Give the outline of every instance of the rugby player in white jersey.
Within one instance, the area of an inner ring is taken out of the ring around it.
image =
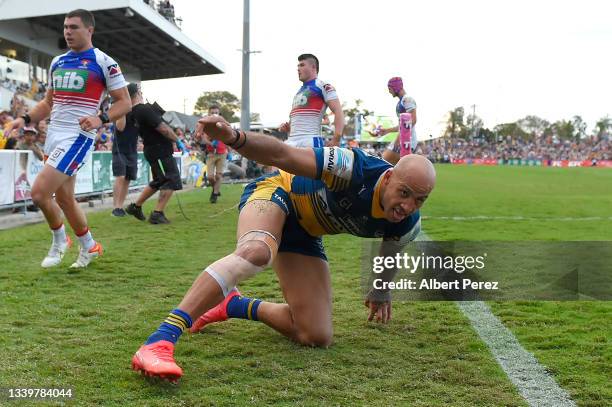
[[[413,97],[408,96],[404,88],[402,78],[400,77],[392,77],[388,82],[388,89],[390,94],[399,99],[396,108],[396,112],[398,119],[402,113],[410,113],[412,117],[411,149],[413,153],[416,149],[418,141],[415,129],[417,118],[416,103]],[[389,144],[383,153],[382,158],[392,164],[396,164],[400,158],[400,151],[399,132],[394,142]],[[383,136],[390,133],[399,131],[399,124],[390,128],[382,128],[376,133],[369,131],[370,135],[377,137]]]
[[[118,64],[110,57],[91,45],[95,22],[93,15],[88,10],[78,9],[70,12],[65,16],[63,33],[70,51],[54,58],[49,71],[49,87],[43,100],[22,117],[6,125],[9,131],[51,117],[44,149],[45,164],[35,181],[31,192],[32,200],[42,211],[52,232],[53,240],[48,254],[41,263],[42,267],[58,266],[72,243],[64,228],[62,212],[80,241],[80,254],[71,267],[76,268],[85,267],[103,252],[102,246],[93,239],[84,213],[78,205],[74,197],[76,174],[83,164],[90,158],[96,134],[96,129],[125,115],[132,109],[125,81]],[[115,101],[107,114],[98,114],[100,104],[106,89]]]
[[[280,131],[289,133],[287,144],[296,147],[323,147],[325,143],[321,133],[321,125],[323,117],[329,106],[334,115],[334,137],[329,145],[338,146],[344,129],[344,117],[341,105],[334,87],[329,83],[318,78],[319,64],[317,57],[311,54],[303,54],[298,57],[298,73],[299,79],[303,84],[294,97],[290,118],[290,122],[283,123],[280,127]]]

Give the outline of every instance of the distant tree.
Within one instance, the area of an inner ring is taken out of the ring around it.
[[[511,122],[509,123],[503,123],[495,126],[493,130],[497,135],[505,138],[509,136],[512,138],[521,138],[525,139],[528,135],[520,126],[517,122]]]
[[[201,115],[206,114],[210,106],[215,105],[220,108],[220,115],[226,119],[229,123],[239,121],[240,101],[236,96],[229,92],[225,91],[215,91],[211,92],[204,92],[197,100],[194,106],[194,115]]]
[[[574,139],[575,135],[575,129],[572,121],[568,120],[559,120],[552,125],[552,129],[559,139],[565,140],[569,140]]]
[[[353,103],[353,107],[348,107],[346,103],[343,103],[342,106],[343,111],[345,120],[344,135],[351,135],[355,134],[355,119],[361,115],[362,119],[374,113],[368,109],[362,107],[363,101],[357,98]]]
[[[577,115],[572,118],[572,125],[574,128],[574,138],[577,142],[578,141],[586,136],[586,131],[587,125],[579,115]]]
[[[495,133],[491,130],[487,128],[481,127],[480,127],[478,131],[478,137],[483,139],[488,142],[495,142]]]
[[[261,120],[260,114],[255,112],[252,112],[250,115],[250,121],[253,122],[260,122]]]
[[[597,138],[600,139],[607,136],[608,135],[612,132],[612,119],[606,115],[607,116],[603,117],[596,122],[595,127],[593,131]]]
[[[533,115],[529,115],[524,118],[517,121],[522,130],[528,134],[533,138],[542,137],[544,134],[546,129],[550,127],[550,122],[537,116]]]
[[[482,119],[476,115],[472,114],[469,114],[466,118],[466,126],[470,126],[468,127],[470,128],[466,129],[469,136],[478,136],[479,134],[479,129],[483,127],[484,124]]]
[[[467,133],[467,129],[464,120],[464,116],[465,112],[463,107],[458,107],[453,110],[448,112],[448,116],[446,128],[444,134],[445,137],[465,137]]]

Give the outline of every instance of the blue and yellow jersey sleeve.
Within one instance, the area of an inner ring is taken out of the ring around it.
[[[341,191],[347,189],[350,185],[353,178],[353,174],[355,162],[355,155],[353,151],[345,148],[333,147],[325,147],[321,148],[314,148],[317,166],[317,173],[316,178],[322,180],[329,190],[334,191]]]
[[[346,190],[353,186],[375,183],[382,172],[391,167],[391,165],[385,161],[365,153],[359,149],[351,149],[335,147],[325,147],[321,148],[314,148],[317,167],[317,174],[316,178],[321,180],[329,190],[336,192]]]

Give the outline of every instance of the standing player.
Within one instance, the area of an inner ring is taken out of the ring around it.
[[[317,77],[319,70],[319,62],[316,56],[309,54],[303,54],[298,57],[298,73],[299,79],[303,84],[294,98],[289,122],[283,123],[279,128],[281,132],[289,133],[288,144],[297,147],[324,147],[324,140],[321,134],[321,123],[328,106],[334,114],[334,137],[330,145],[338,146],[340,142],[344,127],[344,116],[340,102],[333,86]]]
[[[220,190],[223,178],[223,172],[226,165],[228,153],[226,145],[222,142],[217,140],[209,141],[204,137],[204,141],[206,153],[206,173],[208,180],[212,187],[210,198],[210,202],[214,204],[221,195]],[[219,107],[215,105],[211,105],[208,110],[208,116],[220,116],[220,111]]]
[[[132,360],[132,368],[148,375],[174,380],[182,376],[182,369],[173,361],[174,346],[185,329],[197,330],[207,323],[224,320],[230,317],[261,321],[286,336],[304,345],[327,347],[332,343],[332,297],[329,267],[321,239],[321,235],[343,233],[364,237],[381,237],[381,255],[393,256],[418,235],[420,228],[419,210],[434,187],[436,175],[433,165],[422,155],[406,155],[393,167],[388,162],[366,154],[359,149],[347,149],[335,147],[313,148],[296,148],[279,142],[271,137],[234,130],[221,117],[206,117],[199,120],[199,129],[212,138],[221,140],[248,158],[264,164],[279,167],[281,171],[259,179],[246,186],[239,207],[236,250],[208,266],[195,281],[181,302],[135,354]],[[270,264],[276,272],[287,304],[276,304],[240,296],[235,287],[240,282],[262,271]],[[369,318],[385,323],[391,318],[391,300],[388,290],[372,290],[364,303],[369,309]],[[381,275],[384,281],[392,281],[395,269]],[[197,320],[204,313],[204,320]]]
[[[401,77],[393,77],[388,82],[388,90],[391,95],[400,98],[396,106],[396,113],[399,118],[402,113],[411,113],[412,117],[412,123],[411,146],[412,151],[416,150],[417,142],[417,138],[415,128],[417,117],[416,104],[415,100],[407,95],[403,87],[403,82]],[[389,145],[381,157],[393,165],[398,162],[400,158],[399,125],[394,127],[381,129],[376,133],[370,132],[371,135],[375,137],[383,136],[386,134],[394,132],[398,132],[398,136],[394,142],[389,144]]]
[[[49,71],[49,88],[44,99],[27,114],[11,122],[8,126],[9,130],[43,120],[50,115],[51,120],[44,150],[47,159],[44,167],[35,180],[31,193],[33,201],[43,212],[52,231],[53,239],[51,247],[40,266],[49,267],[58,265],[72,241],[66,233],[62,217],[63,213],[79,240],[81,248],[78,258],[71,267],[85,267],[94,259],[102,254],[102,246],[94,240],[88,226],[86,217],[75,200],[74,193],[77,172],[90,156],[98,128],[126,114],[131,108],[125,81],[118,65],[113,59],[92,45],[92,39],[95,23],[93,15],[88,10],[78,9],[67,13],[64,22],[64,36],[70,51],[54,58]],[[107,114],[96,115],[105,90],[109,92],[115,102]]]

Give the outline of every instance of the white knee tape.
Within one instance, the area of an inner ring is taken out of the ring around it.
[[[270,253],[270,257],[268,262],[266,266],[270,266],[275,258],[278,251],[278,242],[273,234],[264,230],[252,230],[245,233],[238,239],[237,246],[238,247],[250,241],[254,240],[261,241],[266,244],[268,248]]]
[[[264,269],[263,267],[259,267],[240,257],[233,253],[215,262],[204,270],[215,279],[221,288],[225,297],[238,283],[239,283],[253,276]]]

